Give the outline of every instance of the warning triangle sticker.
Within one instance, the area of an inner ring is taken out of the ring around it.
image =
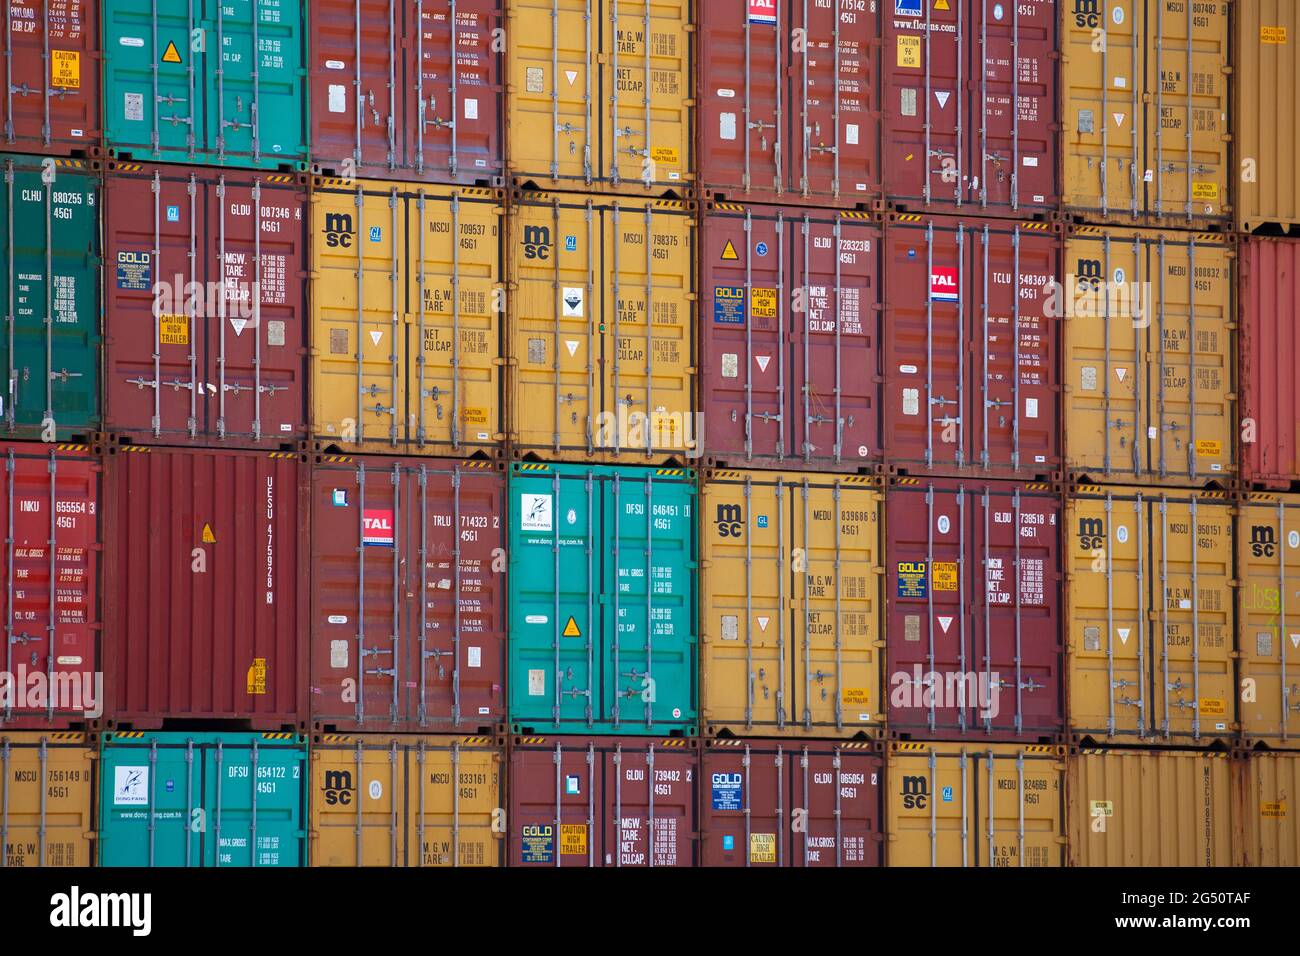
[[[576,340],[566,340],[565,345],[571,357],[576,356],[576,351],[580,343]]]
[[[942,11],[946,11],[950,10],[950,6],[948,0],[936,0],[934,7],[935,10]]]
[[[941,616],[937,619],[943,632],[947,633],[953,620],[952,616]]]
[[[230,321],[237,337],[241,334],[247,324],[248,319],[236,318],[232,317]]]
[[[577,71],[571,70],[566,70],[565,74],[569,84],[572,85],[575,83],[578,75]]]
[[[1291,634],[1290,637],[1294,646],[1300,649],[1300,634]]]
[[[760,368],[760,371],[765,372],[770,362],[770,356],[765,355],[756,356],[756,361]]]
[[[1122,382],[1126,379],[1127,374],[1127,370],[1123,368],[1116,368],[1116,374],[1119,381]]]
[[[570,616],[566,624],[562,633],[563,637],[580,637],[581,633],[574,617]]]
[[[1125,117],[1125,113],[1114,113],[1113,116],[1117,127],[1121,127],[1124,125]]]
[[[936,101],[937,99],[940,109],[944,108],[951,94],[950,91],[935,91]]]
[[[721,255],[721,261],[735,261],[739,259],[738,255],[732,241],[728,240]]]
[[[162,62],[166,63],[179,64],[182,62],[178,49],[174,41],[168,43],[168,45],[162,57]]]
[[[376,330],[369,333],[370,336],[374,345],[378,346],[383,336],[383,330]]]
[[[769,622],[770,622],[770,618],[765,616],[760,616],[756,618],[761,632],[765,632]]]
[[[1126,645],[1131,629],[1129,628],[1117,628],[1117,633],[1122,643]]]
[[[216,543],[215,535],[209,523],[205,523],[202,530],[201,539],[203,543]]]

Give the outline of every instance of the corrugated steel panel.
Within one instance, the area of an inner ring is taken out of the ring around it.
[[[1236,866],[1293,867],[1300,865],[1300,827],[1295,800],[1300,790],[1300,755],[1253,752],[1234,762],[1235,791],[1240,827],[1240,841],[1236,855]]]
[[[1295,371],[1300,362],[1300,338],[1297,334],[1296,316],[1300,314],[1300,295],[1296,294],[1300,276],[1300,241],[1250,237],[1240,244],[1240,314],[1241,334],[1239,342],[1241,470],[1243,479],[1251,485],[1286,489],[1300,480],[1300,396]]]
[[[100,3],[93,0],[7,0],[5,29],[6,85],[3,116],[5,148],[34,153],[92,156],[98,154],[101,146],[101,86]]]
[[[96,782],[95,773],[98,750],[82,732],[40,732],[20,733],[6,731],[0,734],[0,784],[5,798],[0,806],[0,867],[88,867],[93,864],[95,833],[93,819]]]
[[[1300,65],[1296,53],[1300,38],[1300,11],[1292,0],[1238,0],[1232,5],[1234,46],[1233,71],[1235,160],[1241,175],[1236,188],[1235,210],[1237,229],[1248,233],[1262,226],[1277,225],[1289,230],[1300,224],[1300,127],[1296,111],[1300,103]]]

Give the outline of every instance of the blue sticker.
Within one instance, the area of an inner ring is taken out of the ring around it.
[[[730,851],[734,850],[735,844],[734,836],[730,835],[723,835],[723,851]]]
[[[756,245],[755,250],[756,254],[760,257],[765,257],[768,255],[769,247],[765,242],[760,242]]]
[[[714,324],[738,325],[743,326],[745,322],[745,287],[729,286],[719,286],[715,288],[714,301]]]
[[[927,562],[898,562],[897,597],[902,598],[927,598]]]
[[[382,227],[376,226],[372,226],[370,229],[370,241],[374,243],[378,243],[382,241]]]
[[[171,793],[175,791],[175,781],[171,779],[168,779],[165,784],[165,788],[166,792]]]
[[[521,858],[523,863],[553,863],[555,850],[554,843],[554,837],[555,829],[553,825],[524,825],[521,829]]]
[[[740,773],[713,773],[711,777],[712,785],[712,809],[717,810],[742,811],[742,788],[743,778]]]
[[[922,6],[923,0],[895,0],[895,14],[904,15],[914,15],[918,16],[923,13]]]
[[[916,258],[916,249],[908,249],[907,254],[909,258]]]
[[[768,517],[765,515],[758,515],[757,518],[757,527],[766,529],[768,526]]]
[[[152,284],[151,253],[142,251],[118,251],[116,258],[116,282],[119,289],[138,291],[151,291]]]
[[[348,502],[346,489],[333,489],[332,496],[332,502],[334,507],[346,507]]]
[[[575,775],[566,775],[566,793],[572,795],[580,794],[580,778]]]
[[[577,237],[574,235],[567,235],[565,241],[565,250],[571,252],[577,251]]]
[[[168,205],[166,212],[167,221],[172,222],[180,222],[180,207],[177,205]]]
[[[953,788],[950,786],[946,786],[942,788],[942,800],[946,803],[951,803],[953,800]]]

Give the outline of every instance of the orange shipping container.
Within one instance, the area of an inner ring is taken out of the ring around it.
[[[86,734],[78,732],[16,732],[0,735],[0,835],[0,867],[32,867],[41,866],[86,867],[92,865],[94,833],[92,814],[97,749],[89,745]]]

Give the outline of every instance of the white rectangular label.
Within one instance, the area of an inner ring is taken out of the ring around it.
[[[1038,167],[1038,158],[1034,156],[1026,156],[1022,158],[1024,167]]]
[[[114,770],[114,805],[140,806],[148,804],[149,787],[149,766],[116,766]]]
[[[338,60],[328,60],[324,62],[327,69],[336,70],[341,70],[345,69],[345,65],[344,61]]]
[[[1035,419],[1038,417],[1039,403],[1037,399],[1033,398],[1026,398],[1025,414],[1028,419]]]
[[[346,86],[339,84],[331,84],[328,88],[328,108],[331,113],[344,113],[347,109],[347,101]]]
[[[349,642],[346,640],[334,640],[330,642],[330,667],[336,669],[346,669],[348,666],[349,650]]]
[[[719,131],[720,139],[727,141],[734,141],[737,137],[737,117],[735,113],[725,112],[720,114],[720,127]]]
[[[467,98],[464,103],[464,115],[467,120],[477,120],[479,116],[478,103],[477,98]]]
[[[131,121],[143,121],[144,117],[144,99],[143,94],[127,92],[124,95],[124,115],[126,120]]]
[[[849,145],[857,145],[859,142],[859,126],[856,124],[847,124],[845,132],[846,143]]]
[[[903,412],[905,415],[914,416],[919,414],[919,389],[911,388],[903,388]]]
[[[521,519],[520,526],[523,531],[549,531],[553,530],[552,505],[552,496],[548,494],[537,494],[523,493],[521,497]]]
[[[545,671],[541,669],[530,669],[528,673],[529,696],[545,696]]]
[[[476,646],[470,646],[467,650],[467,665],[471,668],[481,668],[481,648]]]

